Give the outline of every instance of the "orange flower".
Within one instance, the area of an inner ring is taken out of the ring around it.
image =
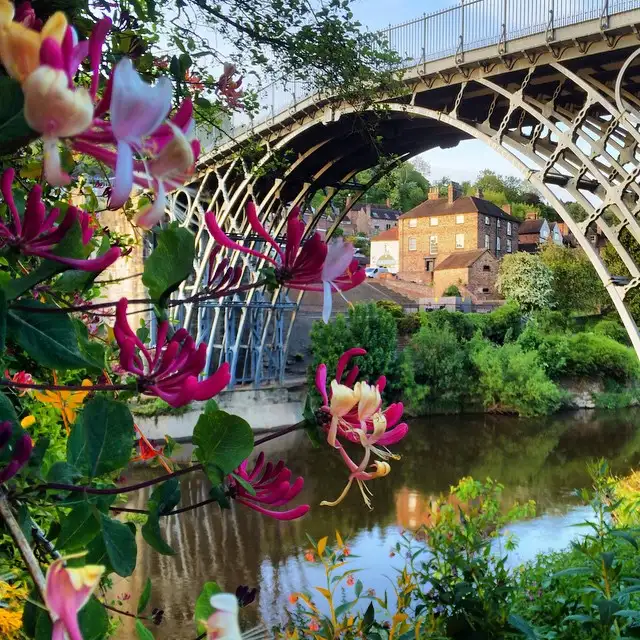
[[[315,560],[315,557],[313,552],[309,550],[309,551],[306,552],[304,557],[307,561],[312,562]]]
[[[298,600],[298,596],[295,594],[290,594],[288,599],[291,604],[296,604]]]
[[[57,391],[47,390],[44,392],[38,391],[34,391],[34,397],[41,402],[54,406],[61,413],[68,435],[70,432],[70,425],[74,423],[77,417],[77,409],[83,404],[84,400],[91,391]],[[92,382],[88,379],[84,379],[81,386],[86,387],[92,387]]]
[[[316,619],[312,619],[309,624],[309,630],[312,632],[316,632],[320,630],[320,627],[318,622]]]
[[[346,582],[348,584],[346,585],[352,587],[355,583],[355,579],[353,575],[349,575]]]

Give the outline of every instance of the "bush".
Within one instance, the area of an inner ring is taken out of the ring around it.
[[[467,341],[472,339],[477,329],[477,320],[480,316],[458,312],[452,312],[445,310],[435,310],[437,311],[425,312],[422,316],[422,322],[424,327],[439,328],[449,328],[459,340]]]
[[[519,306],[515,301],[510,301],[502,306],[487,314],[479,314],[475,316],[475,322],[485,338],[497,344],[503,344],[508,341],[517,339],[522,330],[522,314]]]
[[[563,394],[549,378],[534,351],[525,352],[518,343],[509,343],[500,347],[476,338],[472,344],[471,359],[477,369],[479,389],[485,408],[491,411],[514,413],[524,416],[546,415],[560,408]]]
[[[403,307],[399,304],[390,300],[379,300],[374,304],[380,309],[384,310],[388,312],[395,318],[401,318],[404,316],[404,312]]]
[[[374,383],[381,375],[386,375],[390,383],[385,391],[385,395],[389,400],[394,393],[393,384],[395,373],[397,369],[397,333],[396,322],[389,312],[372,303],[355,305],[347,315],[339,315],[327,325],[320,321],[315,322],[310,333],[311,342],[312,360],[308,373],[309,389],[315,389],[315,370],[321,362],[327,364],[329,380],[334,376],[339,357],[347,350],[353,347],[360,347],[367,350],[367,355],[358,358],[357,363],[360,368],[360,378]]]
[[[424,326],[413,338],[402,354],[401,365],[401,385],[403,392],[402,397],[408,412],[414,415],[424,415],[436,412],[460,412],[469,398],[473,383],[473,370],[469,357],[467,345],[461,342],[450,327]]]
[[[551,308],[553,301],[553,276],[549,267],[543,263],[540,255],[518,252],[505,256],[501,261],[498,278],[496,285],[497,289],[505,298],[514,300],[519,303],[524,313],[531,313],[538,310]]]
[[[534,324],[541,333],[546,334],[561,332],[577,332],[576,323],[575,319],[566,313],[550,310],[540,310],[532,315],[532,317],[527,326]]]
[[[401,335],[412,335],[418,332],[422,325],[422,312],[406,314],[401,318],[397,318],[397,323],[398,333]]]
[[[594,334],[605,336],[610,338],[621,344],[627,345],[631,344],[628,334],[624,326],[615,320],[610,320],[604,319],[596,323],[593,328]]]
[[[443,293],[443,297],[460,297],[461,293],[459,289],[456,285],[450,285]]]

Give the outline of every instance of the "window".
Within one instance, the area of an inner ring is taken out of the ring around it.
[[[512,243],[511,239],[507,238],[506,241],[506,251],[509,253],[513,252],[512,251]]]
[[[496,225],[498,229],[501,228],[501,220],[498,218],[496,221]]]
[[[456,215],[456,224],[463,224],[464,222],[464,215],[462,214],[458,214],[460,215]]]
[[[438,224],[438,218],[434,217],[431,217],[430,220],[430,226],[437,226]]]
[[[508,236],[511,236],[512,234],[512,224],[511,222],[507,222],[507,229],[506,231]]]
[[[500,251],[501,249],[501,241],[499,235],[496,239],[496,251]]]
[[[433,255],[437,254],[438,250],[438,241],[437,236],[430,236],[430,241],[429,245],[430,249],[430,254]]]
[[[374,229],[375,231],[379,231],[380,230],[380,226],[378,225],[374,225]]]
[[[417,239],[414,237],[410,237],[408,240],[408,247],[409,251],[416,251],[417,249]]]
[[[489,249],[490,247],[490,236],[487,234],[485,234],[484,247],[485,249]]]
[[[418,218],[413,218],[409,220],[409,226],[410,228],[414,228],[417,227],[418,220],[416,219]]]
[[[490,223],[490,217],[485,215],[485,225],[489,225]]]
[[[483,267],[483,271],[485,272],[489,272],[491,271],[491,267],[488,265],[484,265]]]
[[[482,289],[482,293],[488,293],[490,292],[489,288],[485,288],[487,287],[483,288]]]
[[[435,268],[435,259],[431,258],[425,258],[425,270],[428,272],[433,272]]]
[[[460,233],[462,234],[456,234],[455,239],[456,245],[456,249],[463,249],[464,247],[464,234]]]
[[[386,230],[390,230],[392,225],[390,224],[386,224],[385,226]]]

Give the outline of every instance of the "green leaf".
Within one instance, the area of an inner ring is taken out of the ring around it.
[[[86,502],[75,507],[71,511],[61,522],[61,529],[56,543],[56,547],[71,552],[85,548],[95,537],[100,531],[100,525],[93,507]]]
[[[94,339],[90,338],[87,326],[80,319],[74,319],[73,321],[76,332],[79,350],[86,361],[92,363],[92,368],[101,371],[106,368],[106,350],[103,344]]]
[[[252,452],[254,439],[252,430],[249,424],[241,418],[222,411],[201,414],[193,431],[193,442],[196,447],[195,454],[198,460],[205,465],[208,474],[213,485],[220,484],[226,476],[239,466]]]
[[[638,543],[634,536],[626,530],[614,530],[610,532],[612,536],[618,537],[623,539],[629,543],[637,550],[639,549]]]
[[[56,282],[56,288],[62,291],[73,293],[79,293],[84,292],[91,288],[92,284],[100,274],[100,271],[87,271],[71,269],[61,275]],[[111,242],[108,236],[102,236],[100,247],[96,253],[96,257],[104,255],[111,247]]]
[[[530,626],[528,622],[518,615],[510,614],[508,618],[508,622],[512,627],[531,640],[537,640],[537,635],[534,629]]]
[[[214,610],[210,603],[210,600],[213,595],[223,592],[216,582],[206,582],[196,602],[194,614],[194,619],[197,629],[197,633],[201,634],[206,631],[205,627],[201,624],[201,621],[206,621],[213,612]]]
[[[57,461],[51,467],[47,475],[47,482],[51,483],[68,484],[73,484],[77,478],[81,477],[81,473],[71,465],[64,461]]]
[[[151,578],[147,578],[144,588],[140,596],[138,603],[137,610],[137,614],[140,615],[144,611],[147,606],[151,596],[152,586]]]
[[[137,620],[135,627],[137,636],[139,640],[154,640],[154,636],[152,632],[145,627],[141,620]]]
[[[95,365],[84,358],[78,346],[77,335],[72,321],[66,314],[38,312],[40,310],[53,307],[34,301],[24,301],[22,305],[33,309],[33,311],[13,309],[8,313],[8,336],[17,343],[35,360],[42,366],[59,370],[91,368],[96,369]]]
[[[128,464],[133,446],[134,436],[133,417],[125,404],[98,396],[87,403],[73,427],[67,446],[67,462],[92,479],[120,469]]]
[[[362,592],[363,588],[363,584],[360,579],[356,582],[355,589],[355,594],[357,598],[359,598]]]
[[[357,600],[352,600],[354,601],[346,602],[338,606],[335,610],[335,616],[338,618],[342,617],[345,614],[357,603]]]
[[[551,577],[554,578],[569,577],[584,575],[591,575],[593,572],[592,568],[584,566],[585,567],[574,567],[563,570],[553,574]]]
[[[137,550],[135,535],[127,525],[104,514],[100,514],[100,526],[106,550],[111,566],[116,573],[123,577],[127,577],[132,574],[136,566]]]
[[[195,257],[195,242],[194,237],[187,229],[172,225],[156,234],[157,246],[145,262],[143,278],[143,283],[148,289],[151,298],[158,301],[159,306],[163,306],[168,298],[189,275],[192,271]]]
[[[243,487],[250,495],[255,496],[256,492],[255,488],[246,480],[242,477],[233,472],[229,475],[231,475],[237,483]]]
[[[0,450],[0,463],[7,463],[12,457],[16,441],[26,432],[18,423],[18,419],[14,408],[8,396],[4,393],[0,393],[0,422],[8,421],[12,423],[12,434],[9,443]]]
[[[3,98],[0,102],[0,148],[4,156],[26,145],[29,141],[37,139],[39,135],[29,127],[25,120],[23,111],[24,99],[21,86],[16,80],[4,75],[0,80],[0,94]]]
[[[142,534],[144,539],[150,546],[163,555],[174,555],[175,552],[172,547],[165,542],[162,536],[159,521],[160,515],[165,515],[174,509],[180,500],[180,488],[178,478],[173,478],[161,484],[161,485],[154,490],[149,500],[147,505],[149,512],[148,518],[142,528]]]
[[[363,619],[363,629],[367,630],[366,629],[372,625],[375,619],[375,610],[372,602],[370,602],[365,612]]]

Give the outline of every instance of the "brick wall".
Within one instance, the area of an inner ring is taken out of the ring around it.
[[[462,214],[441,216],[437,217],[437,225],[432,224],[433,217],[426,217],[414,219],[416,227],[409,226],[412,219],[400,219],[399,224],[400,260],[400,277],[410,280],[421,281],[431,281],[432,276],[425,271],[425,257],[432,255],[430,249],[430,237],[437,236],[437,244],[436,265],[449,254],[478,248],[478,229],[477,212],[471,212]],[[456,238],[457,234],[463,234],[464,247],[456,248]],[[409,250],[410,238],[416,238],[416,251]],[[458,216],[462,216],[462,222],[457,222]]]
[[[441,297],[446,289],[451,285],[455,285],[462,289],[462,287],[468,285],[470,268],[460,268],[458,269],[448,269],[434,272],[434,295],[437,297]]]
[[[515,253],[518,249],[518,223],[511,223],[511,234],[508,234],[508,223],[504,220],[489,216],[489,224],[486,224],[484,215],[478,213],[477,224],[477,228],[478,248],[488,248],[490,252],[500,258],[509,253],[507,250],[507,240],[511,240],[511,253]],[[485,247],[485,235],[489,235],[489,246]],[[497,249],[497,238],[500,237],[500,250]]]
[[[501,297],[496,290],[496,283],[499,267],[499,262],[490,254],[487,253],[482,256],[469,268],[468,287],[474,301],[482,301],[499,299]]]

